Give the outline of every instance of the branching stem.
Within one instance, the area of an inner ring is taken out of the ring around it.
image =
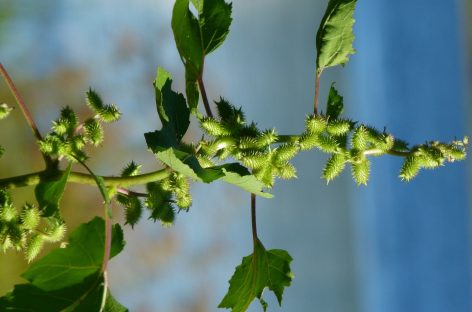
[[[14,97],[24,116],[26,120],[36,139],[39,141],[43,139],[33,118],[21,95],[15,85],[4,66],[0,62],[0,73],[7,85],[10,91]],[[48,168],[53,162],[49,156],[43,153],[42,155],[46,164]]]
[[[161,169],[161,170],[129,177],[110,177],[102,176],[106,187],[127,187],[135,185],[142,185],[147,183],[165,179],[172,173],[167,169]],[[37,172],[8,178],[0,179],[0,188],[10,189],[28,186],[34,186],[45,180],[54,180],[61,176],[65,172],[62,170],[58,170],[56,175],[51,176],[49,169]],[[92,175],[78,172],[70,172],[68,182],[95,186],[96,183]]]

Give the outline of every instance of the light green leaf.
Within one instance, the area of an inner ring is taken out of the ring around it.
[[[330,0],[327,9],[319,27],[316,38],[317,58],[317,75],[320,75],[322,71],[326,68],[347,63],[350,55],[356,53],[352,46],[354,41],[353,26],[355,21],[353,17],[355,9],[356,0]]]
[[[56,213],[60,213],[59,208],[59,202],[65,189],[66,184],[69,176],[72,164],[70,163],[65,171],[58,180],[54,181],[50,181],[40,182],[35,188],[35,195],[40,209],[43,217],[49,217],[55,215]]]
[[[244,167],[236,163],[226,164],[227,165],[220,166],[223,170],[224,174],[223,181],[241,188],[249,192],[265,198],[271,198],[274,196],[271,194],[263,191],[265,185],[260,181],[253,175]]]
[[[267,303],[262,299],[262,295],[265,288],[269,288],[276,295],[279,305],[281,305],[284,288],[290,286],[293,276],[289,265],[293,258],[284,250],[276,249],[266,250],[260,241],[257,240],[252,254],[243,258],[242,263],[236,269],[234,274],[229,282],[230,286],[228,291],[218,307],[223,308],[231,309],[232,312],[242,312],[246,311],[251,303],[255,298],[259,299],[264,309],[267,307]]]
[[[32,264],[27,271],[21,275],[35,286],[46,291],[58,290],[80,284],[84,279],[95,274],[100,271],[102,265],[105,239],[104,235],[105,231],[105,227],[103,219],[96,217],[91,221],[82,225],[74,231],[71,234],[66,248],[57,248],[44,257]],[[112,230],[112,242],[110,254],[110,258],[118,254],[124,247],[123,233],[119,225],[115,224]]]

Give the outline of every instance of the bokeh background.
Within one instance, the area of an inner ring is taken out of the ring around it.
[[[294,258],[292,268],[296,276],[290,288],[285,290],[283,307],[279,308],[272,294],[267,294],[270,311],[376,312],[459,312],[472,310],[470,239],[471,177],[471,159],[433,171],[424,171],[408,185],[397,178],[402,160],[387,156],[374,160],[369,187],[356,187],[348,171],[328,185],[320,178],[325,155],[311,151],[295,159],[299,178],[291,182],[280,181],[274,189],[275,199],[258,201],[259,233],[266,247],[287,249]],[[157,65],[162,66],[173,74],[176,88],[183,91],[183,69],[174,44],[170,24],[173,0],[98,0],[94,1],[72,0],[0,0],[0,61],[7,67],[33,113],[41,131],[45,133],[62,106],[69,105],[85,116],[84,93],[91,86],[109,103],[117,103],[124,113],[121,121],[107,127],[105,144],[93,151],[90,165],[98,174],[115,175],[130,160],[142,163],[144,171],[156,170],[158,164],[147,150],[142,133],[160,128],[154,104],[152,83]],[[396,0],[360,0],[356,10],[355,48],[359,51],[344,68],[331,69],[324,74],[321,85],[322,103],[333,80],[345,99],[346,115],[390,132],[414,144],[433,139],[450,140],[471,134],[471,4],[466,0]],[[115,296],[132,311],[198,312],[213,311],[227,290],[228,280],[243,257],[251,252],[249,195],[233,187],[217,183],[210,185],[192,185],[194,204],[188,213],[180,213],[174,226],[166,229],[144,218],[133,231],[125,225],[127,246],[122,254],[111,262],[111,289]],[[276,127],[279,133],[298,133],[302,131],[304,118],[312,109],[315,50],[315,33],[328,1],[243,0],[233,2],[233,22],[229,36],[221,48],[207,58],[204,76],[210,98],[224,97],[243,108],[250,120],[256,120],[262,128]],[[42,161],[18,109],[0,124],[0,141],[7,152],[0,162],[0,178],[42,169]],[[100,213],[100,196],[95,188],[69,184],[63,203],[65,217],[71,229]],[[9,252],[0,256],[0,296],[21,280],[19,276],[26,266],[21,254]],[[16,203],[33,202],[32,187],[13,191]],[[2,81],[0,85],[0,102],[14,103]],[[122,208],[115,207],[116,222],[122,222]],[[198,129],[194,128],[189,140],[198,139]],[[256,301],[249,311],[262,311]]]

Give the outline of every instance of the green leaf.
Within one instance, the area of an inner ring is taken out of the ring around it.
[[[249,192],[254,193],[262,197],[270,198],[272,195],[262,191],[264,184],[259,181],[244,167],[236,163],[226,164],[219,166],[215,166],[204,168],[201,167],[196,157],[192,155],[173,148],[165,149],[161,149],[157,148],[154,152],[157,158],[175,171],[180,173],[187,177],[199,182],[210,183],[220,178],[226,182],[237,186]]]
[[[274,196],[272,194],[262,191],[265,186],[264,183],[261,182],[244,167],[236,163],[226,164],[227,165],[220,166],[224,173],[224,177],[221,179],[230,184],[232,184],[245,190],[256,195],[267,198],[271,198]]]
[[[96,217],[91,221],[80,226],[76,230],[71,233],[68,244],[66,248],[57,248],[44,257],[32,264],[21,276],[29,281],[35,286],[46,291],[58,290],[79,284],[88,277],[100,271],[102,265],[105,239],[104,235],[105,231],[105,225],[103,219]],[[115,223],[112,230],[112,242],[110,254],[110,259],[118,254],[124,247],[123,233],[119,225]]]
[[[281,305],[284,288],[290,286],[293,276],[289,265],[293,258],[284,250],[276,249],[266,250],[260,241],[257,240],[252,254],[243,258],[242,263],[236,269],[234,274],[229,282],[230,286],[228,291],[218,307],[230,309],[234,312],[241,312],[246,311],[253,300],[258,297],[263,307],[266,311],[267,304],[262,298],[263,291],[266,287],[273,291],[277,298],[279,305]]]
[[[194,112],[198,104],[198,94],[197,81],[201,77],[203,70],[204,57],[219,47],[225,39],[229,31],[229,27],[231,23],[231,4],[227,4],[224,0],[192,0],[193,5],[195,6],[198,12],[198,20],[189,9],[189,0],[176,0],[173,10],[172,21],[171,23],[177,48],[181,58],[185,66],[186,88],[187,99],[191,110]]]
[[[55,181],[51,181],[41,182],[35,187],[35,195],[37,200],[43,217],[49,217],[54,215],[59,212],[59,202],[65,189],[66,184],[69,176],[72,164],[70,163],[65,171],[59,179]]]
[[[105,239],[104,235],[105,225],[103,219],[97,217],[91,221],[82,225],[71,233],[68,246],[64,248],[57,248],[41,259],[34,263],[30,267],[22,276],[31,283],[16,285],[13,291],[0,299],[0,311],[30,311],[34,312],[65,311],[98,311],[101,306],[104,293],[104,284],[103,275],[101,271],[102,265]],[[114,225],[112,229],[112,242],[110,256],[114,257],[124,248],[123,233],[119,225]],[[128,310],[122,306],[108,292],[105,304],[105,311],[121,312]]]
[[[15,285],[14,290],[0,299],[0,311],[23,311],[40,312],[63,311],[98,311],[102,303],[103,289],[103,276],[92,275],[85,279],[82,283],[66,288],[53,291],[45,291],[31,284],[25,284]],[[130,311],[116,301],[108,290],[104,311],[107,312],[126,312]]]
[[[343,98],[344,97],[340,96],[333,83],[331,86],[328,98],[327,109],[326,115],[328,116],[330,120],[333,120],[338,118],[341,114],[343,110]]]
[[[228,4],[223,0],[202,0],[195,6],[199,11],[199,24],[201,30],[204,54],[207,55],[218,48],[225,40],[229,30],[232,20],[231,16],[232,4]],[[203,5],[200,3],[203,2]]]
[[[319,27],[316,38],[317,58],[317,76],[326,68],[347,63],[350,55],[356,53],[352,45],[354,40],[353,27],[355,21],[353,17],[355,9],[356,0],[330,0],[327,9]]]
[[[185,98],[182,94],[174,92],[171,88],[172,86],[172,78],[170,74],[162,68],[158,67],[156,79],[154,82],[156,101],[157,110],[164,129],[165,128],[169,128],[171,133],[175,136],[176,141],[179,142],[187,131],[190,123],[190,112],[186,104]]]

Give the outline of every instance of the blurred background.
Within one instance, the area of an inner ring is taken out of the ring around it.
[[[402,160],[387,156],[373,160],[372,174],[368,187],[356,187],[348,171],[328,185],[320,177],[326,156],[311,151],[295,159],[299,179],[290,182],[280,181],[274,189],[275,199],[258,201],[259,235],[266,247],[287,249],[293,257],[294,282],[284,293],[283,307],[279,308],[271,292],[266,294],[270,311],[383,312],[459,312],[472,310],[470,217],[472,168],[470,159],[433,171],[423,171],[409,184],[397,179]],[[116,175],[131,159],[143,165],[143,171],[156,170],[158,163],[147,149],[142,133],[160,128],[155,108],[152,83],[158,64],[173,73],[176,90],[184,91],[183,68],[174,44],[170,24],[173,0],[126,0],[67,1],[0,0],[0,60],[9,71],[29,106],[41,131],[46,134],[62,106],[68,105],[87,117],[84,94],[89,87],[96,89],[107,103],[116,103],[123,112],[122,120],[107,127],[105,144],[91,153],[90,166],[101,175]],[[413,144],[435,139],[448,141],[471,134],[471,4],[465,0],[442,1],[438,0],[361,0],[356,8],[356,53],[346,67],[327,70],[322,79],[320,101],[324,103],[329,86],[334,80],[344,99],[346,116],[389,131]],[[192,184],[194,204],[188,213],[180,213],[173,228],[165,228],[144,218],[134,229],[124,226],[127,246],[122,254],[111,262],[111,289],[117,299],[132,311],[198,312],[213,311],[227,290],[228,281],[242,257],[251,253],[249,195],[231,186],[217,183],[209,185]],[[248,119],[257,121],[261,128],[276,128],[280,134],[301,133],[305,116],[312,110],[315,57],[315,34],[328,1],[299,0],[295,1],[234,1],[232,30],[223,46],[207,58],[204,76],[210,99],[223,96],[246,112]],[[42,162],[31,134],[19,111],[15,110],[11,117],[1,122],[0,141],[7,151],[0,163],[0,178],[41,170]],[[70,230],[101,212],[98,190],[87,186],[69,185],[63,200],[64,215]],[[13,287],[26,265],[21,254],[8,252],[0,255],[0,296]],[[34,200],[32,187],[13,191],[17,205]],[[0,82],[0,102],[14,103],[5,85]],[[115,207],[116,222],[123,222],[122,208]],[[195,127],[188,139],[198,140],[199,131]],[[260,303],[254,302],[249,311],[261,311]]]

